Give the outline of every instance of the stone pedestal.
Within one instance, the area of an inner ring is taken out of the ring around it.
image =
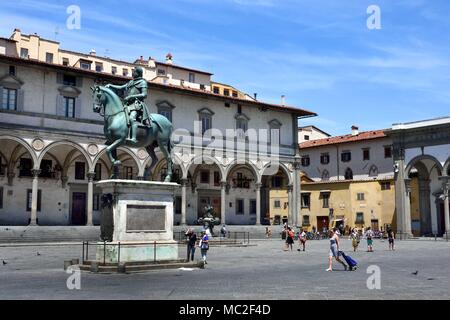
[[[173,239],[174,201],[174,190],[180,186],[174,183],[124,180],[104,180],[95,184],[101,189],[103,194],[113,194],[113,203],[111,212],[113,223],[112,227],[113,241],[105,243],[99,242],[97,246],[97,261],[107,263],[149,261],[174,260],[178,259],[178,247]]]

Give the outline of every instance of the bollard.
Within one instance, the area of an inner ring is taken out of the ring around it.
[[[72,260],[65,260],[64,263],[64,270],[67,270],[69,266],[70,267],[72,264]]]
[[[98,273],[99,271],[99,267],[98,262],[91,262],[91,266],[90,271],[94,273]]]

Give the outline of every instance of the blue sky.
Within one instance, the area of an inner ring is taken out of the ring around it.
[[[0,36],[8,37],[16,26],[26,33],[37,33],[44,37],[59,41],[65,49],[88,52],[94,47],[99,55],[107,54],[114,58],[132,61],[141,55],[163,61],[166,53],[172,52],[175,63],[212,72],[214,80],[231,84],[250,94],[257,93],[260,100],[279,103],[281,94],[286,96],[286,103],[318,113],[319,117],[302,120],[301,125],[313,124],[334,135],[349,133],[351,125],[357,125],[363,130],[388,128],[394,123],[446,116],[450,116],[450,1],[446,0],[296,0],[158,0],[126,1],[122,0],[70,1],[1,0],[0,5]],[[81,30],[69,30],[65,27],[67,18],[66,7],[75,4],[81,8]],[[381,30],[369,30],[366,25],[368,5],[377,4],[381,10]]]

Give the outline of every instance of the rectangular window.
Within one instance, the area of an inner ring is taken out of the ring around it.
[[[45,160],[45,159],[41,161],[40,169],[41,171],[39,177],[46,178],[52,178],[52,160]]]
[[[124,179],[128,180],[132,180],[133,178],[133,167],[129,166],[124,166]]]
[[[206,88],[204,84],[200,84],[200,88],[201,90],[205,90]]]
[[[27,59],[29,55],[29,50],[26,48],[21,48],[20,53],[20,57],[24,59]]]
[[[381,190],[390,190],[391,188],[391,183],[389,182],[381,182]]]
[[[357,200],[360,201],[364,201],[365,199],[365,194],[363,193],[357,193]]]
[[[304,208],[310,208],[310,194],[308,193],[304,193],[302,194],[301,195],[301,207]]]
[[[230,94],[230,93],[229,89],[224,89],[224,93],[222,93],[226,96],[229,96]]]
[[[63,74],[63,84],[67,86],[76,86],[76,76]]]
[[[102,176],[102,167],[100,163],[97,163],[95,167],[95,174],[94,181],[100,181]]]
[[[322,201],[322,207],[325,208],[329,208],[329,205],[330,193],[321,193]]]
[[[392,156],[392,148],[390,146],[386,146],[385,148],[384,146],[384,150],[385,158],[391,158]]]
[[[256,203],[257,203],[256,199],[251,199],[250,202],[250,215],[256,215]]]
[[[242,114],[242,107],[239,103],[237,107],[237,112],[238,114]]]
[[[219,87],[214,86],[213,89],[213,93],[216,94],[220,94],[220,90]]]
[[[344,162],[350,162],[351,160],[351,152],[349,151],[344,151],[343,153],[342,151],[341,157],[341,161]]]
[[[3,88],[2,105],[2,109],[7,110],[17,110],[17,89]]]
[[[246,137],[246,133],[248,129],[248,124],[247,120],[243,119],[237,119],[236,122],[236,126],[238,138],[243,139]]]
[[[164,69],[158,69],[157,72],[158,76],[164,76],[166,73]]]
[[[32,175],[32,171],[31,173],[32,167],[32,160],[28,158],[22,158],[20,159],[19,172],[19,177],[31,177]]]
[[[53,63],[54,56],[53,53],[51,53],[47,52],[46,55],[46,63]]]
[[[69,97],[64,97],[65,115],[65,117],[70,118],[75,118],[75,98]]]
[[[195,83],[195,74],[193,73],[189,73],[189,82],[194,83]]]
[[[123,71],[123,76],[128,77],[129,71],[129,70],[124,68]]]
[[[304,155],[306,156],[302,156],[301,161],[302,166],[304,167],[308,167],[310,164],[310,160],[309,155]]]
[[[214,186],[220,186],[220,172],[216,171],[214,171]]]
[[[309,226],[310,224],[310,217],[309,215],[305,215],[304,214],[303,219],[302,225],[305,226]]]
[[[85,163],[83,162],[76,162],[75,165],[75,179],[78,180],[85,180]]]
[[[172,111],[168,108],[162,108],[158,110],[158,112],[159,114],[164,116],[165,117],[170,121],[172,122]]]
[[[16,67],[14,66],[9,66],[9,75],[16,76]]]
[[[67,58],[63,58],[62,61],[63,66],[69,66],[69,59]]]
[[[31,211],[32,203],[32,189],[28,189],[27,192],[27,209],[26,209],[28,212]],[[37,208],[37,212],[40,212],[41,210],[41,206],[42,190],[38,190]]]
[[[211,116],[207,115],[203,115],[201,116],[202,128],[202,132],[203,134],[207,131],[211,129],[212,126],[211,121]]]
[[[80,62],[80,68],[87,70],[91,70],[91,62],[81,61]]]
[[[274,208],[281,208],[281,201],[279,200],[274,200]]]
[[[238,97],[238,92],[234,90],[232,92],[232,96],[234,97]]]
[[[96,72],[103,72],[103,64],[101,63],[97,63],[96,62],[95,67]]]
[[[310,136],[309,135],[305,135],[304,138],[305,141],[309,141],[310,140]]]
[[[98,194],[94,194],[93,197],[93,211],[99,211],[100,209],[100,195]]]
[[[113,66],[112,65],[111,72],[114,76],[115,75],[117,74],[117,67]]]
[[[363,159],[364,161],[369,160],[370,160],[370,149],[363,149]]]
[[[200,183],[209,184],[210,180],[209,171],[201,171],[200,174]]]
[[[329,164],[330,160],[330,157],[328,153],[324,153],[322,154],[321,155],[321,159],[320,157],[321,164],[325,164],[323,165]]]
[[[243,215],[245,214],[244,209],[244,200],[242,199],[237,199],[236,202],[236,215]]]
[[[357,213],[356,214],[356,219],[355,224],[364,224],[364,214],[363,212],[359,212]]]

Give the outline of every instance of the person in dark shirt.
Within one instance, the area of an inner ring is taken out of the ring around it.
[[[188,243],[187,244],[187,260],[190,261],[194,261],[195,249],[196,248],[197,236],[194,230],[190,229],[186,232],[185,236],[186,235]]]

